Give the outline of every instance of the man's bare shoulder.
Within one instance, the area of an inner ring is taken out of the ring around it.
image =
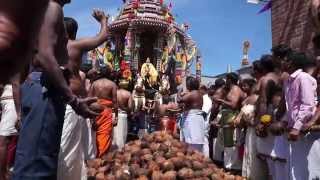
[[[122,95],[127,96],[131,96],[131,93],[128,91],[124,89],[118,89],[117,92]]]
[[[241,88],[237,85],[235,85],[231,87],[230,93],[241,93],[242,92]]]
[[[49,3],[47,9],[46,14],[48,14],[52,15],[51,18],[61,17],[63,14],[63,10],[62,6],[58,3],[54,1],[49,1]]]
[[[106,78],[101,78],[103,79],[99,79],[93,82],[95,83],[92,84],[97,85],[99,85],[100,87],[100,85],[113,87],[117,87],[115,83],[112,81]]]

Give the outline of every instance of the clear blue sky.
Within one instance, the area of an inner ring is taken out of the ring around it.
[[[259,15],[256,13],[263,7],[260,5],[247,4],[245,0],[172,0],[173,4],[173,13],[178,15],[177,20],[179,23],[188,22],[191,26],[189,33],[197,43],[201,50],[203,57],[203,74],[208,75],[216,75],[220,73],[224,73],[227,69],[228,64],[231,64],[233,70],[239,68],[242,56],[242,44],[245,39],[251,41],[251,48],[249,52],[249,57],[251,61],[258,58],[263,54],[270,52],[271,44],[271,22],[270,11]],[[65,7],[65,16],[70,16],[75,18],[79,24],[79,28],[78,37],[89,36],[95,35],[99,30],[99,26],[91,16],[92,9],[97,8],[101,9],[112,15],[117,14],[118,9],[122,4],[122,0],[73,0],[70,4]],[[165,0],[165,2],[170,2],[170,0]]]

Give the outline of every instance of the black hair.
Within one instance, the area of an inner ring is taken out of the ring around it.
[[[200,84],[200,82],[195,78],[191,76],[189,76],[188,78],[187,76],[186,83],[187,89],[190,91],[195,90],[199,90]]]
[[[220,78],[219,78],[215,80],[214,88],[217,89],[223,87],[226,83],[224,79]]]
[[[294,69],[302,69],[307,67],[314,63],[314,61],[310,58],[307,57],[305,53],[301,52],[295,52],[297,51],[293,52],[288,56],[288,61],[293,65]]]
[[[319,33],[315,35],[312,40],[313,44],[315,48],[320,49],[320,33]]]
[[[104,67],[100,67],[98,77],[99,75],[99,79],[101,78],[105,78],[109,79],[113,78],[112,76],[112,72],[110,67],[106,66],[102,66]]]
[[[111,48],[112,47],[111,42],[108,41],[108,43],[107,41],[105,47],[107,47]]]
[[[255,71],[260,72],[258,73],[263,73],[263,68],[260,60],[257,60],[252,63],[253,69]]]
[[[88,73],[91,68],[92,70],[92,64],[83,64],[80,66],[80,70],[85,73]]]
[[[243,81],[242,79],[242,84],[247,84],[250,88],[251,90],[253,87],[256,83],[257,82],[253,79],[244,79]]]
[[[292,51],[292,49],[288,46],[284,44],[280,44],[276,46],[274,46],[271,50],[271,51],[273,55],[273,56],[278,57],[282,59],[288,56]]]
[[[199,89],[202,90],[207,91],[208,89],[206,85],[201,85]]]
[[[306,69],[307,68],[311,68],[316,67],[317,64],[316,63],[315,57],[311,55],[306,55],[306,62],[303,68]]]
[[[232,84],[238,84],[239,79],[239,75],[233,72],[231,73],[230,73],[226,75],[226,79],[227,79],[231,80]]]
[[[73,40],[76,39],[76,35],[78,30],[78,24],[76,20],[70,17],[64,17],[64,24],[68,37]]]
[[[273,56],[271,55],[263,55],[260,60],[261,64],[261,66],[265,72],[274,72],[275,67],[273,61]]]

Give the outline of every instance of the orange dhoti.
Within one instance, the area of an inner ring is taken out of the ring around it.
[[[104,106],[104,109],[96,119],[96,124],[97,128],[96,135],[97,153],[97,157],[100,158],[108,151],[112,144],[112,134],[113,126],[112,121],[113,123],[112,116],[113,118],[112,111],[112,101],[103,99],[99,99],[98,102],[101,106]]]

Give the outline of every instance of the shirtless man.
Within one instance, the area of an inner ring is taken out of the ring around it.
[[[217,132],[219,132],[219,128],[217,127],[218,121],[218,117],[217,117],[221,109],[221,106],[219,102],[215,101],[215,100],[224,98],[226,94],[225,89],[225,81],[221,78],[222,79],[217,79],[214,86],[212,87],[214,92],[211,98],[212,98],[212,106],[210,120],[211,127],[210,125],[209,140],[209,150],[210,158],[216,163],[220,165],[224,164],[223,163],[223,157],[221,156],[223,151],[223,147],[221,145],[223,142],[218,141],[222,139],[223,138],[219,136],[222,134]]]
[[[275,112],[279,110],[278,107],[272,100],[279,96],[277,94],[282,87],[282,80],[278,73],[282,72],[276,72],[276,67],[274,63],[274,57],[270,55],[265,55],[261,57],[260,62],[262,67],[263,75],[258,82],[259,90],[258,89],[259,97],[257,103],[257,118],[258,124],[256,128],[257,135],[259,136],[257,140],[257,150],[259,157],[264,159],[268,166],[268,170],[270,178],[274,179],[283,179],[287,178],[285,173],[283,172],[288,172],[286,168],[286,160],[281,151],[286,151],[284,149],[274,150],[277,148],[276,144],[281,144],[285,145],[285,142],[281,135],[279,136],[275,136],[268,132],[268,126],[273,123],[271,127],[275,127],[276,123],[283,123],[278,119],[276,118],[276,114]],[[270,122],[264,121],[265,117],[270,117]],[[275,161],[276,158],[281,159],[281,161]],[[284,174],[281,178],[279,173]],[[278,130],[272,131],[274,132]],[[281,126],[278,127],[281,128]]]
[[[114,129],[113,134],[113,141],[117,148],[121,149],[124,145],[126,142],[128,130],[128,114],[129,116],[132,110],[132,105],[133,101],[130,92],[124,89],[118,89],[117,92],[117,99],[119,108],[118,113],[119,113],[118,117],[118,121],[117,125]]]
[[[22,102],[22,126],[17,147],[15,163],[14,167],[13,180],[50,179],[57,179],[57,164],[63,123],[65,110],[65,104],[69,104],[77,113],[85,117],[93,117],[97,114],[90,110],[88,106],[90,102],[97,101],[93,98],[89,99],[80,99],[75,96],[69,88],[67,83],[59,66],[66,64],[68,57],[66,45],[67,41],[63,24],[63,13],[62,6],[70,2],[69,0],[50,0],[46,10],[44,20],[41,25],[38,39],[37,49],[37,53],[34,58],[32,72],[28,81],[23,84],[21,90],[23,95]]]
[[[85,97],[87,93],[86,94],[85,87],[85,83],[82,79],[80,75],[80,68],[82,61],[82,57],[83,53],[91,50],[95,48],[107,40],[109,34],[108,31],[108,19],[102,11],[94,10],[92,16],[99,22],[101,26],[100,31],[95,37],[78,39],[76,41],[76,35],[78,27],[77,22],[73,18],[65,17],[64,22],[67,34],[69,39],[67,47],[68,51],[69,59],[67,67],[71,70],[70,87],[73,93],[81,97]]]
[[[64,127],[63,125],[62,137],[59,156],[58,171],[58,180],[71,179],[81,179],[84,173],[80,172],[86,172],[84,162],[84,142],[82,136],[87,136],[89,134],[83,135],[83,132],[88,132],[91,128],[88,127],[83,118],[74,111],[70,105],[67,105],[65,114]],[[69,80],[70,84],[69,86],[73,93],[79,97],[87,97],[87,93],[85,85],[85,73],[80,73],[80,69],[82,58],[83,53],[87,51],[91,50],[95,48],[107,39],[107,18],[102,11],[94,11],[93,15],[101,24],[101,31],[96,37],[79,39],[80,40],[75,40],[78,27],[77,23],[74,19],[67,17],[64,18],[64,25],[66,29],[67,35],[69,40],[67,45],[68,53],[69,60],[67,66],[71,73]],[[80,157],[78,158],[72,158],[74,157]]]
[[[186,84],[188,92],[183,93],[180,95],[178,103],[184,103],[184,117],[181,125],[182,135],[185,142],[192,148],[199,151],[199,152],[203,152],[203,147],[205,143],[205,127],[204,114],[205,114],[202,110],[203,103],[203,99],[201,94],[199,90],[200,84],[196,78],[192,77],[187,77]]]
[[[2,0],[0,2],[0,84],[3,86],[12,86],[12,98],[14,101],[13,105],[17,108],[14,113],[17,114],[17,118],[3,118],[3,120],[12,122],[1,122],[7,124],[13,122],[17,122],[20,115],[20,97],[19,93],[20,85],[20,73],[25,70],[25,68],[31,60],[34,52],[34,48],[36,41],[34,34],[38,34],[40,27],[40,23],[43,18],[45,10],[47,7],[49,0],[36,1],[36,0],[27,1],[13,0],[8,1]],[[5,179],[4,175],[6,170],[6,164],[5,160],[7,148],[9,141],[7,136],[1,133],[0,142],[0,179]],[[7,128],[16,129],[13,127],[6,127],[2,126],[0,129],[4,130],[8,130]],[[1,89],[0,94],[2,94]]]
[[[216,101],[221,103],[222,108],[221,113],[221,118],[220,123],[223,129],[224,143],[224,165],[226,169],[233,170],[237,172],[241,170],[242,166],[242,162],[238,155],[238,142],[232,138],[238,129],[233,126],[234,122],[233,121],[235,117],[236,117],[240,110],[242,101],[246,98],[244,93],[238,85],[239,77],[236,73],[229,73],[226,77],[226,88],[227,94],[225,99],[216,99]],[[240,138],[237,136],[237,140]]]
[[[41,22],[48,4],[49,0],[38,1],[34,0],[28,1],[12,0],[8,1],[2,0],[0,2],[0,84],[7,84],[9,79],[15,75],[20,73],[31,60],[32,56],[34,52],[34,46],[36,42],[35,34],[38,34]]]
[[[97,129],[96,133],[98,157],[102,157],[108,151],[112,144],[112,134],[113,126],[116,126],[118,121],[118,110],[117,89],[117,85],[113,82],[106,78],[110,75],[110,69],[106,67],[100,69],[100,72],[99,76],[92,84],[89,94],[90,97],[98,97],[98,102],[95,106],[102,109],[102,111],[95,121]],[[113,118],[113,116],[113,109],[115,114]]]

